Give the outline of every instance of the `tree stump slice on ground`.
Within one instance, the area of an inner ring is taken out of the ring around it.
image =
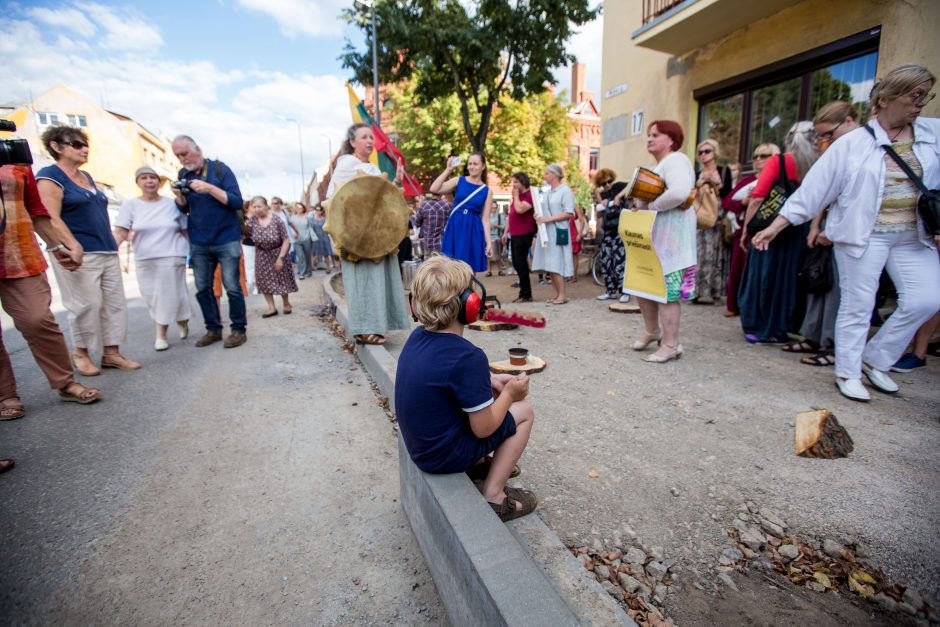
[[[847,456],[854,448],[854,444],[847,432],[838,422],[828,409],[799,413],[796,418],[795,447],[797,455],[805,457],[834,459]]]
[[[487,320],[481,320],[468,324],[468,328],[479,331],[496,331],[517,329],[519,325],[510,323],[489,321]]]
[[[623,303],[616,302],[608,305],[609,310],[616,313],[629,314],[639,314],[640,310],[639,305],[633,302]]]
[[[527,360],[527,364],[518,366],[512,365],[508,359],[490,363],[489,367],[492,373],[497,374],[531,374],[543,371],[547,366],[546,362],[540,358],[530,355]]]

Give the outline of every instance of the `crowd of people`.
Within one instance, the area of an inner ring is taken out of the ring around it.
[[[341,262],[350,333],[361,344],[383,344],[389,331],[411,329],[413,317],[422,324],[410,337],[400,359],[397,397],[401,430],[415,462],[430,472],[469,471],[500,518],[507,519],[532,511],[538,502],[532,493],[507,487],[534,421],[526,378],[489,377],[483,354],[460,336],[474,309],[476,274],[502,272],[501,249],[508,249],[519,287],[518,304],[532,301],[531,273],[545,274],[552,285],[551,305],[567,304],[566,281],[576,274],[576,249],[587,224],[560,163],[545,166],[539,191],[524,171],[512,174],[508,216],[503,220],[488,182],[485,155],[476,151],[464,162],[451,156],[411,216],[425,262],[414,279],[412,307],[406,306],[400,256],[395,251],[377,259],[360,259],[333,244],[324,229],[327,208],[259,197],[243,201],[234,173],[222,162],[206,159],[190,136],[177,136],[172,147],[183,166],[170,199],[159,195],[160,177],[148,166],[136,170],[140,197],[126,201],[112,227],[108,218],[107,200],[80,166],[88,160],[88,139],[81,129],[56,125],[43,134],[43,144],[56,163],[33,174],[29,167],[4,166],[1,172],[8,218],[0,274],[0,297],[53,388],[65,402],[94,403],[102,393],[73,379],[73,371],[90,378],[105,368],[133,371],[141,366],[120,351],[127,332],[127,308],[117,251],[123,241],[132,241],[140,290],[155,325],[155,350],[167,350],[171,324],[186,338],[192,313],[185,278],[187,258],[192,265],[196,297],[207,329],[195,344],[201,348],[223,340],[220,298],[224,287],[232,326],[223,346],[234,349],[247,341],[246,295],[256,289],[268,303],[262,319],[293,312],[289,297],[322,263],[328,273]],[[655,211],[651,241],[663,271],[664,303],[635,292],[645,329],[631,344],[649,363],[667,363],[684,355],[680,334],[682,302],[711,305],[724,300],[726,318],[740,318],[742,342],[779,345],[813,367],[834,366],[838,390],[849,399],[870,400],[861,376],[882,393],[899,391],[887,372],[922,367],[940,319],[940,235],[928,231],[919,208],[922,187],[940,186],[940,121],[919,117],[936,79],[926,68],[910,65],[894,69],[873,86],[868,120],[849,103],[836,101],[819,108],[813,120],[793,123],[782,147],[766,142],[753,148],[751,173],[723,160],[721,143],[708,137],[696,145],[695,164],[682,150],[686,133],[677,121],[657,120],[648,125],[646,147],[666,190],[652,201],[632,199],[629,186],[605,167],[594,174],[599,247],[605,290],[598,300],[631,299],[623,278],[632,260],[618,229],[624,211]],[[370,125],[351,125],[332,168],[325,199],[328,203],[342,185],[359,176],[385,176],[370,160],[376,142]],[[72,351],[49,310],[51,295],[35,233],[45,242],[68,316]],[[24,416],[8,357],[0,344],[0,418]],[[886,293],[896,293],[897,308],[883,321],[877,309]],[[443,355],[452,366],[429,373],[422,365]],[[709,201],[719,204],[714,219],[701,221],[700,209]],[[401,163],[393,183],[401,184]]]

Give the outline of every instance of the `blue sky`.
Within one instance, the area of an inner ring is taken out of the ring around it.
[[[62,82],[107,108],[132,117],[154,131],[170,136],[183,132],[196,137],[208,156],[219,156],[234,168],[246,193],[289,196],[301,187],[297,126],[281,118],[297,119],[302,129],[306,172],[326,162],[329,140],[335,149],[350,119],[344,83],[349,74],[338,60],[346,37],[361,45],[361,35],[337,17],[353,0],[142,0],[135,3],[103,0],[5,2],[4,20],[0,24],[0,67],[4,68],[3,100],[27,98]],[[601,29],[599,21],[574,38],[570,48],[589,65],[588,87],[599,90]],[[556,75],[561,90],[570,84],[570,69],[560,68]]]

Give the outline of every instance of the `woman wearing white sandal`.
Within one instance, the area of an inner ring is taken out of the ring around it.
[[[667,295],[667,303],[661,303],[641,297],[637,298],[645,326],[645,334],[631,346],[635,351],[642,351],[655,343],[660,345],[658,350],[643,360],[653,363],[664,363],[681,357],[683,350],[679,342],[680,302],[694,297],[696,269],[696,222],[695,211],[681,208],[695,184],[696,177],[692,164],[686,155],[678,152],[685,137],[680,125],[672,121],[655,121],[648,126],[647,151],[658,161],[654,171],[665,179],[666,191],[652,202],[634,201],[632,210],[646,209],[658,212],[652,231],[652,242],[664,271]],[[627,193],[625,188],[614,200],[618,201]]]
[[[181,340],[188,336],[188,321],[193,316],[186,281],[186,258],[189,253],[189,243],[185,236],[186,218],[177,208],[173,199],[159,194],[161,183],[159,175],[151,167],[143,166],[135,172],[135,181],[142,191],[141,197],[128,199],[124,202],[116,219],[113,231],[118,247],[133,233],[132,239],[137,277],[141,294],[156,325],[155,351],[168,350],[167,331],[170,323],[176,322]]]

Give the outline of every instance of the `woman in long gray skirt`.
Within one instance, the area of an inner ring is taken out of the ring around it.
[[[389,330],[410,329],[411,323],[404,300],[404,291],[396,253],[392,253],[377,262],[370,260],[352,261],[344,258],[342,273],[349,320],[349,331],[360,344],[385,344],[385,335]],[[359,173],[376,176],[384,176],[377,166],[369,161],[375,141],[370,125],[358,123],[350,127],[335,165],[326,197],[331,198],[339,187]],[[394,183],[400,184],[402,169],[400,164]]]

